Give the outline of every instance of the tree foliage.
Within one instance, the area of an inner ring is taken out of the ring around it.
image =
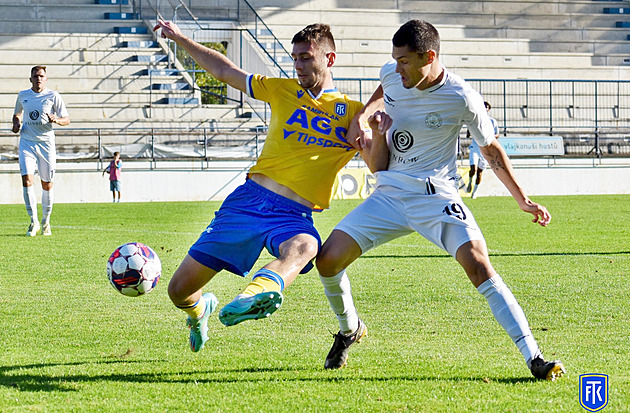
[[[225,98],[227,91],[227,87],[225,83],[221,82],[213,76],[205,71],[190,74],[195,80],[196,85],[202,90],[202,104],[218,104],[227,103]],[[190,70],[203,70],[183,48],[178,48],[176,54],[178,59],[185,69]],[[209,48],[217,51],[225,55],[227,54],[226,43],[218,42],[202,42],[201,44]]]

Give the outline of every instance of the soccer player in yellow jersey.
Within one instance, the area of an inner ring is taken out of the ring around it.
[[[202,289],[219,271],[224,270],[246,277],[264,247],[276,258],[254,274],[246,289],[220,311],[219,320],[228,327],[246,320],[267,317],[279,308],[283,300],[282,290],[300,274],[309,271],[321,245],[321,240],[313,224],[312,211],[328,207],[336,174],[354,155],[358,131],[347,137],[348,126],[362,107],[361,102],[353,101],[335,89],[331,71],[336,58],[334,39],[329,26],[322,24],[309,25],[294,36],[292,52],[297,79],[276,79],[247,73],[221,54],[197,43],[183,34],[175,24],[160,19],[153,30],[161,30],[162,37],[171,39],[186,50],[201,66],[218,79],[254,98],[269,102],[272,114],[269,130],[260,158],[250,170],[246,182],[228,196],[209,225],[192,247],[170,281],[168,292],[173,303],[187,313],[192,351],[200,351],[207,339],[207,320],[219,302],[212,293],[202,294]],[[360,150],[368,166],[373,171],[387,168],[388,154],[383,134],[376,133],[371,145]],[[378,113],[372,119],[371,126],[378,132],[382,127]]]

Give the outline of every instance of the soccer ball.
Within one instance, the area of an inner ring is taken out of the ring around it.
[[[120,246],[112,253],[107,262],[107,272],[108,278],[112,286],[123,295],[134,297],[150,292],[158,283],[161,273],[161,261],[155,252],[150,247],[138,242],[131,242]]]

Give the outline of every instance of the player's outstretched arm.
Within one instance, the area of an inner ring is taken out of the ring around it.
[[[175,23],[158,19],[157,23],[153,30],[156,31],[161,29],[161,37],[171,39],[187,51],[196,62],[221,82],[224,82],[233,87],[246,93],[246,80],[248,73],[241,69],[221,53],[206,47],[196,42],[183,34],[179,28]]]
[[[512,164],[500,143],[495,139],[488,145],[480,148],[484,157],[489,163],[492,169],[511,194],[523,211],[530,213],[534,216],[533,222],[545,227],[551,222],[551,216],[545,207],[530,200],[516,181]]]

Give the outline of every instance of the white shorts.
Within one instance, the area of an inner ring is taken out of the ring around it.
[[[488,163],[479,151],[473,150],[472,149],[469,153],[469,162],[470,166],[476,165],[479,169],[483,170],[488,168]]]
[[[39,172],[40,178],[43,182],[53,182],[56,165],[56,151],[54,142],[36,142],[23,139],[19,139],[19,163],[21,175],[34,175],[36,170]]]
[[[400,189],[393,186],[383,185],[378,187],[366,200],[347,215],[335,228],[348,234],[357,242],[363,253],[377,246],[415,231],[454,257],[459,247],[465,243],[474,240],[481,240],[485,242],[483,235],[472,214],[456,191],[440,191],[438,188],[435,194]]]

